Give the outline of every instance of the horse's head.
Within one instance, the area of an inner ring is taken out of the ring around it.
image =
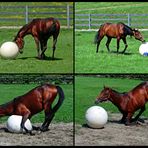
[[[95,104],[99,104],[97,103],[108,101],[110,97],[111,88],[107,87],[104,86],[104,88],[101,92],[97,97],[95,101]]]
[[[139,29],[132,29],[133,33],[133,36],[136,37],[134,38],[143,42],[145,42],[145,41],[142,35],[138,30]]]
[[[24,46],[24,40],[22,38],[18,37],[17,36],[14,40],[14,41],[17,45],[19,49],[19,52],[22,53],[23,53],[23,50],[22,50]]]

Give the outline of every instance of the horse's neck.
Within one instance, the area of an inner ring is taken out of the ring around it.
[[[23,38],[27,35],[31,33],[31,29],[29,24],[28,24],[24,26],[20,29],[20,30],[18,34],[18,37]]]
[[[2,116],[11,115],[11,114],[13,111],[13,102],[8,102],[8,103],[1,105],[0,106],[0,116]]]
[[[120,109],[118,110],[124,110],[128,101],[128,97],[126,93],[125,94],[116,92],[113,91],[110,97],[110,101],[116,106]]]
[[[125,25],[127,32],[128,35],[132,36],[133,34],[133,32],[131,28]]]

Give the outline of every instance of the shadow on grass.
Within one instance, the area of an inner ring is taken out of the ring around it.
[[[53,61],[64,60],[61,58],[56,58],[52,59],[52,57],[45,57],[44,59],[40,59],[37,57],[22,57],[20,58],[16,58],[19,59],[23,60],[30,59],[36,59],[42,61]]]
[[[113,51],[107,52],[109,51],[100,50],[100,53],[106,53],[110,54],[123,55],[132,55],[136,53],[132,53],[124,52],[126,53],[118,52],[117,54],[117,51]]]

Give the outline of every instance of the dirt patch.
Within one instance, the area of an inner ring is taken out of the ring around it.
[[[41,146],[73,146],[73,123],[58,123],[56,124],[51,124],[49,127],[50,130],[46,132],[38,133],[37,133],[33,136],[28,135],[24,134],[20,134],[10,133],[4,131],[3,128],[7,127],[3,124],[0,125],[0,145],[3,146],[13,146],[11,145],[20,146],[32,146],[36,145]]]
[[[108,122],[103,129],[92,129],[85,126],[84,127],[81,125],[76,124],[75,127],[75,145],[78,146],[144,146],[148,145],[148,119],[141,118],[145,120],[145,123],[142,125],[125,126],[124,124],[119,124],[118,120],[122,119],[120,114],[110,114]]]

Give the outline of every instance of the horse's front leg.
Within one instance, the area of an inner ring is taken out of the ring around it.
[[[97,43],[97,48],[96,53],[98,53],[100,43],[104,36],[102,35],[100,35],[98,40]]]
[[[126,121],[127,113],[123,113],[123,115],[120,121],[118,122],[121,123],[125,123]]]
[[[108,52],[110,52],[109,45],[111,41],[111,38],[109,37],[107,37],[106,48],[107,46]]]
[[[119,53],[119,49],[120,37],[117,37],[117,55]]]
[[[26,111],[26,113],[22,118],[21,125],[22,133],[24,128],[25,132],[31,134],[29,135],[34,135],[34,133],[32,133],[32,130],[28,130],[25,126],[25,122],[26,122],[30,114],[30,111]]]
[[[123,49],[122,53],[126,53],[125,52],[128,46],[126,40],[126,38],[122,38],[123,41],[125,45],[124,51]]]
[[[134,113],[132,112],[128,112],[126,120],[125,125],[130,126],[130,125],[134,125],[136,124],[132,122],[132,117]]]
[[[40,47],[40,43],[37,37],[34,37],[34,38],[36,45],[37,50],[38,58],[41,59],[41,52]]]
[[[41,59],[45,59],[45,52],[47,48],[47,40],[43,40],[45,41],[41,42]]]
[[[99,46],[100,44],[100,39],[97,43],[97,46],[96,53],[98,53]]]

